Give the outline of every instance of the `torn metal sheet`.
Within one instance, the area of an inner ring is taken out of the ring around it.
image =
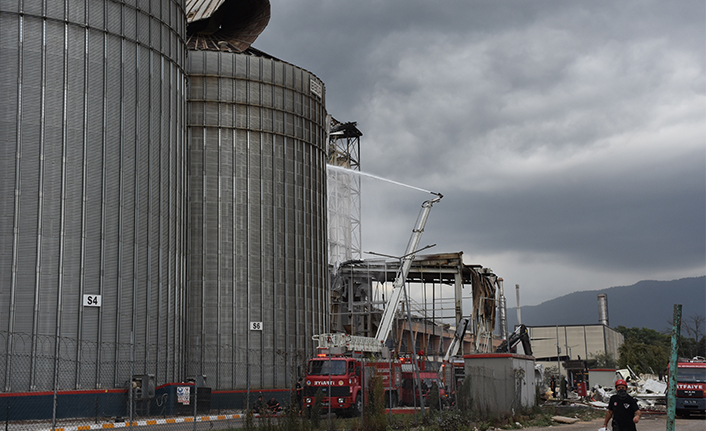
[[[187,0],[185,7],[187,22],[188,23],[208,18],[227,0]]]
[[[270,0],[187,0],[186,4],[187,26],[187,47],[192,50],[206,50],[240,52],[246,51],[262,32],[269,22],[270,18]]]
[[[668,386],[666,382],[653,380],[648,378],[642,386],[643,390],[649,393],[660,394],[665,394]]]

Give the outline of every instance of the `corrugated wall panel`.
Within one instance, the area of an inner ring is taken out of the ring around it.
[[[17,117],[21,107],[18,92],[17,78],[19,63],[18,58],[19,20],[8,15],[0,14],[0,45],[5,47],[0,52],[0,64],[3,64],[3,71],[0,75],[0,96],[3,100],[4,105],[0,112],[0,127],[6,140],[0,147],[0,238],[0,281],[0,285],[10,287],[13,281],[13,264],[15,253],[12,240],[15,226],[15,188],[17,184],[16,156],[18,139],[17,130]],[[8,312],[6,304],[10,304],[13,299],[11,288],[2,288],[0,292],[0,315]],[[6,319],[0,319],[0,332],[7,333],[11,328],[11,323]],[[0,372],[0,389],[5,388],[7,375]],[[6,369],[6,357],[1,357],[0,362],[0,371]]]
[[[2,158],[0,268],[3,286],[0,330],[7,343],[0,343],[0,382],[4,391],[51,390],[56,372],[60,389],[122,386],[131,369],[122,363],[134,353],[139,362],[135,371],[156,374],[159,384],[181,378],[182,318],[185,246],[185,105],[184,44],[185,20],[182,0],[155,2],[139,11],[134,2],[65,0],[46,2],[0,2],[0,58],[4,66],[0,79],[0,96],[5,102],[0,118]],[[102,307],[82,307],[83,294],[102,294]],[[135,332],[135,345],[130,346],[130,333]],[[59,361],[53,359],[58,349]]]
[[[283,388],[291,385],[297,363],[313,352],[311,336],[320,329],[312,325],[323,321],[327,309],[319,300],[324,297],[326,265],[324,224],[326,209],[322,199],[325,173],[325,108],[324,101],[300,84],[317,78],[300,68],[274,60],[242,54],[191,51],[187,71],[190,83],[188,119],[190,142],[190,231],[188,347],[188,374],[208,374],[209,384],[216,389]],[[299,136],[295,136],[297,124],[308,124],[308,135],[299,127]],[[250,330],[250,322],[262,322],[262,330]],[[301,109],[304,99],[311,109]]]

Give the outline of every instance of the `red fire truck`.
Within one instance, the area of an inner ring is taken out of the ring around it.
[[[696,357],[691,360],[678,363],[676,402],[676,414],[680,416],[687,416],[691,413],[702,413],[706,412],[706,360],[700,357]]]
[[[369,387],[372,376],[381,376],[386,408],[397,406],[399,398],[399,388],[401,380],[400,363],[396,360],[382,360],[376,361],[348,356],[328,355],[322,354],[308,361],[307,373],[304,385],[303,401],[304,407],[309,408],[315,406],[317,393],[320,389],[321,403],[325,410],[330,410],[340,416],[359,415],[362,411],[363,403],[369,395]]]
[[[451,405],[451,401],[446,391],[445,385],[439,377],[438,373],[433,371],[418,371],[421,384],[423,398],[425,406],[437,408],[429,405],[429,397],[434,384],[438,388],[440,400],[444,409]],[[419,405],[419,400],[418,391],[415,387],[416,383],[414,371],[402,371],[402,384],[400,390],[400,403],[408,406]]]
[[[399,399],[400,371],[400,362],[392,357],[386,343],[399,306],[404,296],[406,278],[411,266],[429,214],[433,205],[443,199],[441,194],[431,192],[437,197],[423,202],[405,253],[400,259],[400,265],[376,333],[375,337],[360,336],[341,333],[330,333],[314,335],[313,339],[318,342],[316,357],[309,360],[304,388],[303,401],[304,407],[311,408],[316,402],[316,395],[321,388],[322,405],[338,414],[359,414],[367,397],[370,379],[374,375],[381,376],[384,388],[386,405],[390,407],[396,406]],[[365,360],[360,357],[365,352],[376,357],[376,360]]]

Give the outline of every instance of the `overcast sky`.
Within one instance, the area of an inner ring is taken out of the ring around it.
[[[706,274],[706,3],[702,0],[659,1],[639,0],[565,2],[561,1],[271,0],[272,21],[252,46],[312,72],[326,84],[326,110],[341,122],[356,121],[361,132],[361,171],[441,193],[445,196],[432,210],[421,245],[438,244],[431,252],[463,252],[465,262],[492,268],[509,286],[520,285],[522,303],[529,306],[578,290],[591,290],[630,284],[646,279],[667,280]],[[362,198],[363,250],[398,255],[404,252],[422,201],[434,196],[408,188],[364,177]],[[513,293],[507,305],[516,305]]]

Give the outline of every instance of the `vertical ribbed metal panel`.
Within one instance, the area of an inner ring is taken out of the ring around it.
[[[186,176],[184,40],[186,22],[183,0],[141,2],[139,7],[133,2],[82,0],[0,1],[0,98],[4,103],[0,115],[0,338],[0,389],[6,391],[51,390],[57,380],[59,389],[122,387],[130,379],[131,365],[126,361],[135,356],[134,372],[155,374],[159,384],[181,378],[183,333],[181,324],[185,276]],[[102,308],[82,306],[83,294],[102,295]]]
[[[207,375],[208,384],[216,389],[281,388],[291,386],[297,363],[313,352],[311,336],[324,331],[327,265],[326,244],[325,102],[322,82],[308,71],[274,59],[227,52],[189,51],[187,73],[189,81],[188,110],[190,225],[188,272],[187,375]],[[250,330],[250,322],[263,322],[262,330]]]

